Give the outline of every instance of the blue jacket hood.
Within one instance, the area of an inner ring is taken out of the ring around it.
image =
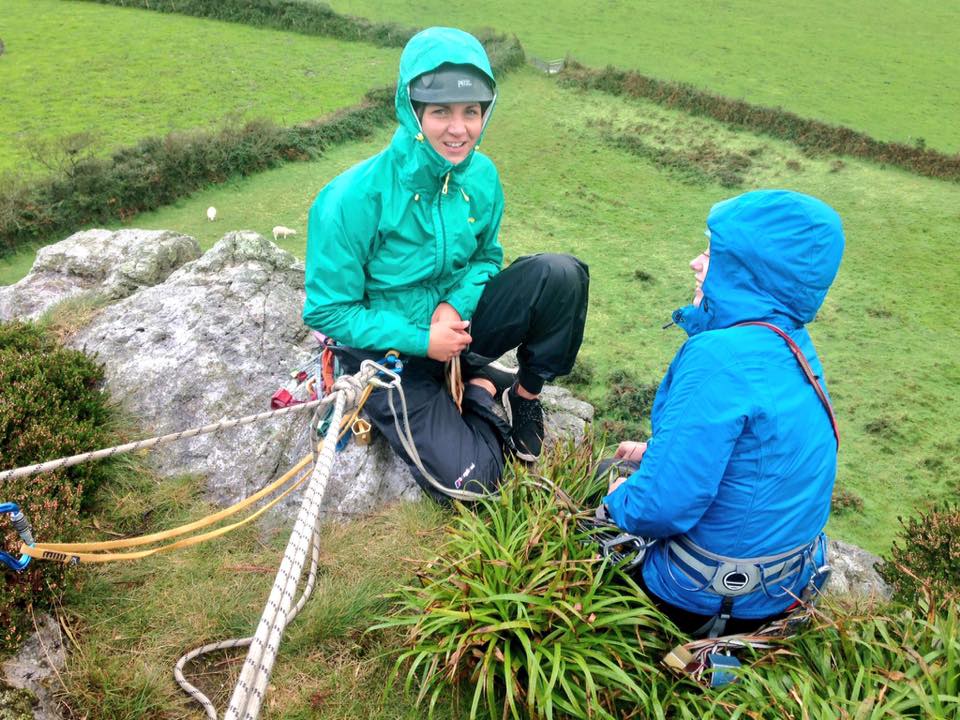
[[[674,313],[674,321],[692,335],[705,330],[725,328],[748,320],[764,320],[789,328],[802,326],[813,319],[838,271],[845,243],[840,217],[830,206],[814,197],[788,190],[760,190],[747,193],[715,204],[706,219],[710,240],[710,263],[703,286],[703,299],[699,307],[687,306]]]

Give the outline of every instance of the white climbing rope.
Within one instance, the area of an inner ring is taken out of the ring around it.
[[[281,564],[255,634],[245,638],[230,639],[208,644],[190,651],[179,659],[174,669],[175,681],[203,707],[208,719],[217,720],[217,711],[210,699],[184,677],[183,670],[187,662],[205,653],[231,648],[248,647],[248,653],[235,687],[225,718],[255,720],[262,705],[284,630],[305,605],[314,589],[319,561],[319,526],[320,510],[334,459],[341,420],[346,410],[357,404],[366,385],[371,382],[382,367],[374,363],[368,363],[355,375],[345,375],[337,380],[326,400],[335,404],[327,420],[329,424]],[[304,589],[294,606],[293,602],[308,552],[311,560]]]
[[[249,649],[225,717],[229,720],[256,720],[262,704],[283,633],[292,616],[294,598],[306,557],[314,541],[322,502],[335,454],[336,440],[345,404],[345,396],[334,389],[336,398],[324,442],[306,492],[272,589]]]
[[[22,477],[51,472],[63,468],[120,454],[154,447],[160,445],[196,436],[256,422],[260,420],[315,408],[329,404],[332,400],[332,395],[320,399],[275,410],[268,411],[235,419],[225,419],[215,423],[174,433],[49,461],[35,465],[27,466],[0,472],[0,483]]]
[[[187,680],[184,674],[184,669],[187,663],[200,656],[211,652],[251,646],[255,636],[249,636],[244,638],[230,639],[207,644],[190,651],[182,656],[177,662],[174,668],[174,677],[179,686],[198,703],[202,706],[206,715],[209,720],[218,720],[216,708],[210,699],[201,691]],[[287,620],[287,625],[296,617],[309,599],[315,587],[320,556],[320,539],[319,528],[315,524],[311,537],[311,559],[306,584],[296,604],[292,610]]]

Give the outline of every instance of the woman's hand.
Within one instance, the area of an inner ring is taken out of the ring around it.
[[[457,310],[451,305],[445,302],[441,302],[437,306],[431,318],[431,325],[441,321],[458,321],[462,320],[461,316]]]
[[[440,320],[431,324],[427,356],[432,359],[445,362],[458,355],[469,345],[472,339],[466,330],[469,325],[469,321],[457,320]]]
[[[619,444],[613,458],[631,461],[640,462],[647,448],[647,442],[624,441]]]
[[[618,477],[610,481],[607,493],[609,495],[629,478],[625,477]]]

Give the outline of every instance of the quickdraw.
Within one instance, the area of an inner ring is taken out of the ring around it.
[[[31,524],[16,503],[0,503],[0,514],[8,513],[12,524],[25,546],[34,546]],[[0,550],[0,561],[13,570],[20,572],[27,568],[31,560],[31,556],[25,553],[18,559],[6,552]]]
[[[626,571],[632,570],[641,565],[646,555],[647,550],[655,544],[655,540],[646,539],[623,531],[618,527],[600,519],[594,518],[582,518],[577,520],[577,527],[584,535],[581,541],[585,544],[596,545],[601,558],[608,559]]]

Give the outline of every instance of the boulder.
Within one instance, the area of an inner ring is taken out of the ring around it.
[[[66,653],[60,626],[54,618],[48,615],[42,615],[37,618],[36,630],[27,639],[16,654],[2,663],[2,680],[0,684],[0,718],[32,718],[36,720],[54,720],[61,717],[53,694],[59,686],[59,675],[66,667]]]
[[[268,410],[271,396],[291,368],[301,365],[308,359],[307,331],[300,318],[303,301],[303,263],[254,232],[230,232],[200,258],[184,265],[160,284],[145,288],[106,307],[89,324],[70,339],[71,346],[96,354],[105,365],[108,388],[150,435],[159,435]],[[205,477],[212,499],[230,503],[251,493],[295,463],[309,449],[304,415],[294,414],[163,445],[151,454],[162,474],[195,473]]]
[[[857,546],[831,538],[827,547],[828,562],[832,570],[831,577],[825,589],[831,593],[856,597],[868,600],[889,600],[892,596],[892,590],[876,571],[876,565],[883,562],[881,558]]]
[[[28,275],[16,284],[0,288],[0,320],[36,318],[57,302],[88,293],[100,294],[111,300],[127,297],[138,289],[162,283],[176,268],[200,256],[200,247],[194,238],[170,231],[127,229],[116,231],[94,229],[76,233],[61,242],[41,248]]]

